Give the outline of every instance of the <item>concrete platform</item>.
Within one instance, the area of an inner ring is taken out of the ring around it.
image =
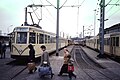
[[[51,65],[54,75],[52,79],[53,80],[69,80],[68,75],[66,74],[62,76],[58,76],[59,70],[60,72],[61,67],[63,64],[63,51],[62,49],[59,53],[59,56],[55,56],[55,53],[54,56],[50,56],[50,61]],[[38,71],[33,74],[31,74],[28,78],[27,76],[25,80],[50,80],[50,77],[49,76],[43,77],[45,78],[40,78],[38,74]],[[68,50],[71,51],[73,47],[74,46],[71,46],[67,47]],[[79,78],[78,80],[80,80]],[[39,67],[39,66],[38,65],[38,67]]]
[[[97,56],[99,53],[86,47],[82,47],[82,48],[89,58],[93,60],[95,62],[100,65],[104,68],[107,69],[115,74],[120,76],[120,63],[118,63],[108,58],[98,58]]]

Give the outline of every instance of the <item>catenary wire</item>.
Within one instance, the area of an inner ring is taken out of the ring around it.
[[[107,10],[106,15],[114,6],[115,5],[112,6]],[[115,4],[117,4],[119,1],[120,0],[117,0]]]
[[[108,18],[112,17],[113,15],[120,11],[120,7],[119,9],[109,16]]]
[[[54,20],[55,20],[55,19],[51,13],[48,8],[45,7],[45,8],[49,14],[53,19]],[[43,4],[42,0],[39,1]],[[56,24],[54,22],[52,23]],[[51,5],[52,5],[52,4],[51,3]],[[44,14],[44,16],[45,16],[45,15]],[[47,18],[47,17],[46,16],[46,18]],[[50,21],[51,21],[51,20],[50,19]]]
[[[109,5],[109,3],[113,0],[110,0],[105,6]]]
[[[60,8],[62,8],[65,4],[67,1],[68,0],[66,0]]]
[[[46,1],[50,4],[55,8],[56,8],[54,5],[47,0]]]

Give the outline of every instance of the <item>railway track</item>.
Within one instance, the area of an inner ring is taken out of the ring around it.
[[[87,75],[90,80],[101,80],[99,79],[104,80],[112,80],[116,79],[114,78],[119,76],[113,76],[115,77],[109,76],[112,75],[108,73],[111,73],[109,70],[105,69],[98,65],[88,58],[84,52],[81,48],[80,46],[74,46],[74,48],[71,54],[72,54],[72,56],[76,64],[75,64],[78,68],[80,73],[81,71],[84,72],[86,75],[86,77]]]
[[[14,80],[15,76],[16,77],[26,69],[27,67],[25,62],[21,62],[14,60],[6,64],[6,66],[4,66],[5,72],[1,75],[4,75],[3,79],[6,78],[8,79],[6,80]]]
[[[9,63],[8,64],[13,66],[13,68],[18,68],[19,70],[14,73],[10,78],[12,80],[21,80],[19,78],[23,77],[23,80],[24,80],[25,77],[29,76],[27,68],[27,62],[23,62],[25,61],[21,62],[13,61]],[[40,59],[38,57],[36,60],[36,65],[37,67],[40,63]],[[49,55],[52,56],[54,54],[52,53]],[[11,69],[11,71],[15,71],[13,70]]]

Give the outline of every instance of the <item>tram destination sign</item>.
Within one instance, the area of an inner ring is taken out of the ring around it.
[[[18,27],[14,29],[16,30],[14,31],[25,32],[29,31],[29,28],[27,27]]]

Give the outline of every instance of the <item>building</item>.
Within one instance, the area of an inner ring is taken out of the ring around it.
[[[107,34],[116,32],[120,32],[120,23],[116,24],[110,27],[105,29],[104,32],[104,34]]]

